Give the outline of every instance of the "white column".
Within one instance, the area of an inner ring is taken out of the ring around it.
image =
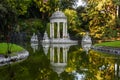
[[[52,52],[53,56],[52,54],[53,60],[51,61],[55,62],[54,59],[54,47],[52,48]]]
[[[50,40],[52,37],[52,28],[51,30],[52,26],[51,28],[51,22],[50,24]]]
[[[63,46],[62,50],[63,48],[63,63],[65,63],[65,48]]]
[[[60,38],[60,24],[61,23],[57,22],[57,38]]]
[[[119,6],[117,6],[117,18],[119,14]]]
[[[58,55],[57,53],[58,59],[58,63],[60,63],[60,47],[57,47],[57,51]]]
[[[118,70],[118,77],[120,77],[120,65],[118,65],[119,69]]]
[[[53,23],[51,23],[51,40],[53,37]]]
[[[63,21],[63,38],[65,38],[65,23]]]
[[[65,33],[66,39],[68,37],[67,28],[67,23],[65,21]]]
[[[66,47],[65,49],[65,62],[67,62],[67,51],[68,51]]]
[[[52,48],[50,48],[50,61],[54,60],[53,59]]]
[[[114,67],[115,73],[115,77],[117,74],[117,63],[115,63]]]
[[[54,23],[52,23],[52,28],[51,35],[52,33],[52,38],[54,38]]]

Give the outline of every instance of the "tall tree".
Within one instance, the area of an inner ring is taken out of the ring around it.
[[[21,17],[25,15],[27,13],[28,9],[29,8],[32,1],[33,0],[6,0],[12,8],[13,9],[14,9],[17,14],[17,17]]]
[[[9,4],[6,0],[2,0],[1,2],[0,0],[0,31],[3,32],[4,36],[5,34],[5,37],[12,28],[16,21],[16,12],[14,10]]]
[[[34,0],[34,1],[37,5],[37,6],[39,9],[42,19],[44,19],[50,17],[52,13],[58,9],[59,7],[61,11],[62,10],[65,10],[67,8],[73,8],[74,5],[76,5],[77,0]]]
[[[103,1],[95,0],[88,0],[86,9],[86,13],[81,15],[83,16],[83,20],[87,20],[88,22],[88,28],[91,33],[91,35],[97,38],[99,38],[103,36],[106,32],[106,29],[113,28],[115,25],[115,7],[112,1],[110,0],[101,0]]]
[[[38,8],[41,15],[41,20],[42,18],[45,22],[45,20],[48,21],[48,19],[50,16],[55,10],[57,8],[58,0],[35,0],[33,1],[37,4],[36,5]]]
[[[78,6],[76,9],[79,21],[78,25],[77,26],[78,29],[82,28],[83,29],[87,31],[89,30],[86,24],[89,22],[87,20],[83,20],[84,17],[81,16],[81,14],[86,14],[86,11],[85,6]]]
[[[67,8],[72,9],[74,8],[75,5],[76,7],[78,0],[58,0],[61,1],[60,6],[61,9],[64,10]]]

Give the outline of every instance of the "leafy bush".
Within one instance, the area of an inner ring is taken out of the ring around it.
[[[22,31],[31,32],[29,33],[34,33],[38,32],[38,31],[42,33],[42,31],[43,33],[45,29],[43,21],[42,21],[39,19],[30,19],[26,20],[19,20],[21,21],[17,24],[20,25],[20,30]]]

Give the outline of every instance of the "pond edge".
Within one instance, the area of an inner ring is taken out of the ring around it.
[[[0,66],[6,65],[6,64],[20,61],[25,59],[29,56],[29,52],[26,50],[25,50],[18,52],[14,52],[14,54],[17,54],[13,56],[9,54],[8,54],[6,58],[4,55],[2,55],[0,57]],[[13,53],[12,52],[12,54],[13,54]]]
[[[120,48],[118,47],[119,48],[114,47],[110,47],[102,46],[93,46],[92,49],[98,51],[108,53],[118,55],[120,55]]]

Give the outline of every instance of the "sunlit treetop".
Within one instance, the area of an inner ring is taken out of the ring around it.
[[[7,1],[11,7],[15,10],[16,10],[17,14],[19,15],[23,15],[28,12],[27,11],[27,10],[30,5],[30,3],[33,1],[31,0],[7,0]]]

